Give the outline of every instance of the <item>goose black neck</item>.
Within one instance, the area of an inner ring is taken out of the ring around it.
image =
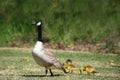
[[[42,26],[40,26],[42,25],[38,26],[38,41],[41,41],[42,43]]]

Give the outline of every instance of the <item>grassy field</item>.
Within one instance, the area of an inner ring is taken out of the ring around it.
[[[51,43],[58,42],[62,44],[68,45],[69,44],[74,44],[74,41],[81,42],[87,41],[92,43],[96,42],[100,42],[105,40],[109,41],[113,41],[113,42],[119,38],[120,34],[120,4],[120,0],[4,0],[0,0],[0,46],[23,46],[24,44],[29,45],[33,45],[35,40],[36,40],[36,35],[37,33],[34,26],[30,24],[35,20],[39,20],[38,19],[42,20],[43,24],[43,39],[47,39],[47,42]]]
[[[87,65],[91,65],[91,66],[95,67],[96,71],[97,71],[101,74],[99,75],[91,75],[91,76],[84,73],[85,74],[78,74],[78,71],[74,71],[73,73],[69,74],[65,74],[61,71],[57,70],[53,70],[54,74],[60,74],[59,76],[49,77],[42,76],[46,73],[45,72],[44,68],[41,67],[36,64],[32,57],[31,52],[32,51],[24,50],[5,50],[1,49],[0,52],[0,80],[39,80],[37,79],[44,80],[120,80],[120,66],[113,67],[109,65],[105,64],[110,60],[115,60],[113,61],[117,64],[119,64],[120,60],[120,56],[119,55],[109,54],[99,54],[89,53],[75,52],[53,51],[53,53],[61,62],[62,64],[66,59],[70,59],[73,60],[74,65],[79,68],[81,66]],[[23,57],[24,59],[25,57],[29,58],[29,61],[23,61]]]

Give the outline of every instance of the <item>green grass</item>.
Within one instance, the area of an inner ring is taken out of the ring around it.
[[[45,69],[36,64],[32,57],[31,52],[26,50],[23,51],[19,50],[9,50],[5,49],[7,50],[0,50],[0,80],[39,80],[37,79],[44,80],[119,80],[120,78],[119,73],[120,75],[120,66],[118,67],[113,67],[106,64],[109,60],[114,60],[115,63],[120,65],[119,63],[120,61],[120,57],[119,55],[109,54],[99,54],[91,53],[73,52],[69,52],[53,51],[53,53],[62,64],[66,59],[70,59],[73,60],[74,65],[78,68],[81,66],[87,65],[91,65],[91,66],[95,67],[96,71],[97,71],[101,74],[99,75],[92,75],[90,76],[86,74],[78,74],[77,70],[76,72],[75,70],[74,73],[68,74],[64,74],[62,71],[58,70],[53,70],[54,74],[60,74],[60,76],[48,77],[41,76],[45,74]],[[29,61],[27,62],[21,60],[25,57],[28,57],[29,59]]]
[[[35,0],[37,1],[31,0],[3,0],[5,1],[0,0],[0,46],[22,46],[29,43],[29,45],[33,44],[37,36],[36,37],[37,31],[36,33],[35,28],[32,24],[31,26],[32,21],[38,19],[42,20],[44,29],[43,30],[44,39],[48,38],[50,43],[59,42],[62,44],[73,44],[75,40],[79,42],[85,42],[83,41],[93,42],[97,42],[107,40],[107,41],[112,40],[116,40],[120,35],[120,26],[119,28],[120,22],[120,4],[120,0],[55,0],[45,0]]]

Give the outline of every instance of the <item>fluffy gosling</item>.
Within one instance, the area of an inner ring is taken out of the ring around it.
[[[72,73],[76,68],[72,63],[72,60],[68,59],[67,58],[66,62],[63,63],[63,66],[68,73]]]
[[[80,73],[87,72],[88,75],[93,75],[91,74],[95,75],[93,74],[97,73],[92,66],[82,66],[84,67],[80,67],[80,70],[79,68]]]

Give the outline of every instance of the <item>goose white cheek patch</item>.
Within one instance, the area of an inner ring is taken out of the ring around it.
[[[41,22],[39,22],[36,24],[37,26],[41,25]]]

